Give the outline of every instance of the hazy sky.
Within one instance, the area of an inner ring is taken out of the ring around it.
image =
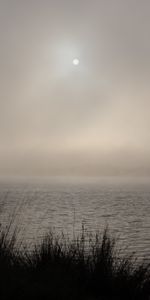
[[[144,0],[27,0],[0,0],[0,174],[35,174],[39,175],[68,174],[102,175],[117,174],[150,174],[150,0]],[[79,66],[74,66],[71,61],[77,57],[80,61]]]

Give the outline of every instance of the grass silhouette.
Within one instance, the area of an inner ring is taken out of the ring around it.
[[[108,228],[104,231],[103,235],[97,234],[88,238],[83,229],[81,236],[71,241],[64,236],[58,237],[51,233],[48,234],[39,245],[37,245],[30,251],[26,249],[19,250],[16,244],[16,233],[9,235],[10,229],[3,231],[1,228],[0,235],[0,299],[63,299],[67,300],[76,299],[84,299],[88,300],[101,299],[138,299],[148,300],[150,295],[150,269],[148,263],[139,262],[132,256],[120,257],[117,249],[116,240],[109,235]]]

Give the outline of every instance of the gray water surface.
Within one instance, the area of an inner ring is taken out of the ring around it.
[[[54,230],[58,233],[64,232],[71,236],[80,232],[84,223],[85,230],[89,232],[102,231],[107,224],[110,230],[115,236],[119,236],[120,241],[130,250],[135,251],[141,257],[145,256],[150,257],[150,178],[139,178],[135,179],[125,178],[69,178],[54,177],[44,178],[31,178],[27,178],[13,179],[0,178],[0,221],[3,226],[7,224],[13,219],[18,226],[22,239],[28,243],[34,242],[45,234],[50,229]]]

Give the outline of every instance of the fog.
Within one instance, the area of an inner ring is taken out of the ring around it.
[[[149,81],[150,75],[150,0],[144,0],[75,0],[58,0],[53,1],[43,0],[0,0],[0,158],[0,175],[69,175],[150,175],[150,85]],[[79,66],[74,66],[72,62],[74,58],[78,58],[80,62]]]

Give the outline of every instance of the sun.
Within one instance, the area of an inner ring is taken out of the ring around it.
[[[74,64],[72,65],[78,66],[80,62],[78,58],[74,58],[72,63]]]

